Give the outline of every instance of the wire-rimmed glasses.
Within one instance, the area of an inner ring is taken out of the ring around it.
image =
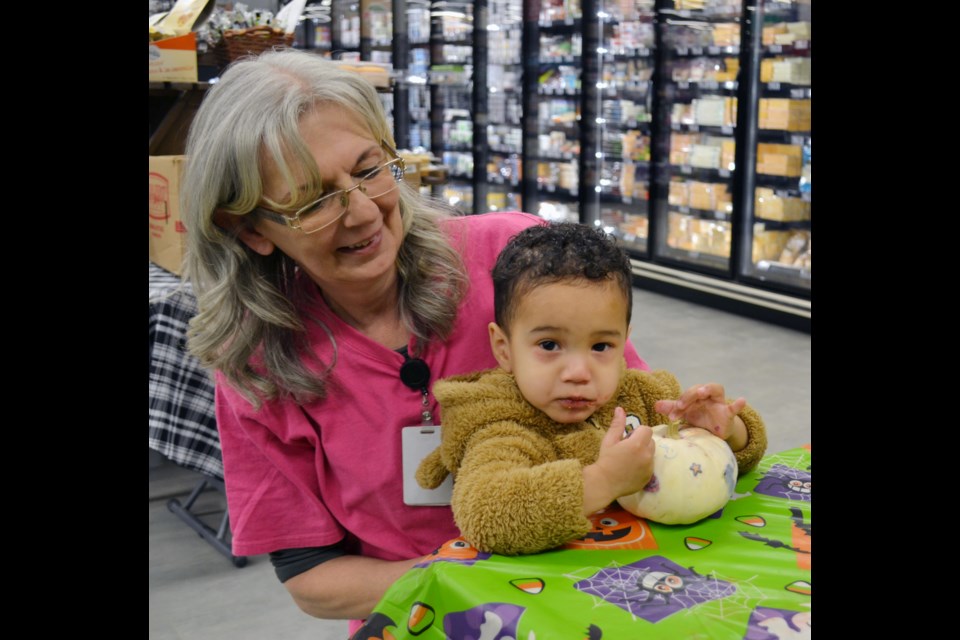
[[[405,173],[405,165],[402,158],[396,157],[365,172],[354,186],[327,194],[300,209],[291,217],[261,208],[255,209],[259,214],[270,220],[299,230],[306,234],[316,233],[338,221],[346,212],[349,205],[350,191],[359,190],[368,198],[373,199],[381,197],[396,190]]]

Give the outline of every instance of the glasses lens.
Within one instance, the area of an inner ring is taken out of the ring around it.
[[[328,195],[306,207],[299,212],[299,218],[302,230],[306,233],[312,233],[336,221],[345,212],[347,198],[343,190]]]
[[[364,186],[360,187],[368,198],[376,198],[391,192],[397,188],[399,180],[403,177],[402,169],[400,165],[399,159],[394,159],[378,167],[374,174],[364,179],[362,182]]]
[[[376,199],[397,189],[398,183],[403,177],[403,170],[400,159],[393,159],[369,171],[355,186],[348,190],[342,190],[331,193],[301,210],[299,214],[301,229],[306,233],[313,233],[333,223],[343,215],[349,205],[350,191],[361,190],[367,198]]]

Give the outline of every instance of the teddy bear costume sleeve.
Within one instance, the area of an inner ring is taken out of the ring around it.
[[[511,375],[495,369],[437,381],[433,391],[441,406],[443,429],[442,443],[419,466],[416,480],[426,488],[436,488],[451,471],[456,477],[451,505],[460,532],[478,549],[508,555],[538,552],[584,536],[591,528],[590,520],[582,515],[582,468],[596,460],[601,441],[617,405],[639,418],[642,424],[655,425],[667,420],[651,408],[657,399],[678,397],[682,391],[674,375],[664,371],[643,372],[627,369],[617,396],[595,414],[588,423],[557,425],[521,397]],[[742,414],[751,436],[745,452],[752,451],[751,444],[758,444],[761,456],[766,442],[762,423]]]
[[[417,481],[425,487],[436,487],[450,471],[456,475],[451,504],[455,520],[465,538],[480,550],[507,555],[535,553],[584,536],[591,528],[591,521],[582,514],[583,467],[596,461],[603,436],[618,403],[649,425],[654,418],[652,403],[657,399],[680,393],[678,384],[664,386],[659,373],[632,371],[620,394],[596,413],[589,423],[557,424],[522,398],[511,375],[496,369],[438,381],[432,390],[441,406],[442,445],[418,467]]]

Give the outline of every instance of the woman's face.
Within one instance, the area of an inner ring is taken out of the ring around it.
[[[261,246],[268,250],[253,248],[263,254],[278,248],[295,261],[328,296],[336,297],[339,291],[378,290],[373,285],[396,278],[396,260],[402,237],[402,225],[399,206],[399,188],[372,201],[359,188],[349,192],[349,204],[345,214],[333,224],[309,235],[280,223],[261,218],[254,228],[266,241]],[[323,180],[325,193],[354,186],[361,176],[372,168],[391,158],[354,113],[335,105],[320,105],[304,116],[301,123],[302,135],[316,162]],[[277,202],[290,201],[289,189],[273,162],[266,162],[263,175],[265,195]]]

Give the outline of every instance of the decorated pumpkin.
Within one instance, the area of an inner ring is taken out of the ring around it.
[[[736,458],[725,441],[703,428],[691,427],[680,430],[679,421],[653,427],[653,439],[656,445],[653,474],[647,486],[641,491],[618,498],[619,504],[630,513],[652,521],[668,524],[689,524],[700,520],[718,511],[729,501],[735,490],[737,467]]]

